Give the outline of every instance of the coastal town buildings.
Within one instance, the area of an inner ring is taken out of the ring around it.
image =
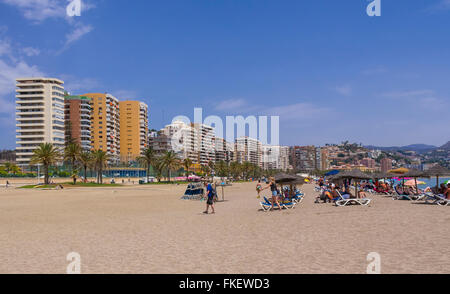
[[[88,97],[92,99],[92,111],[91,134],[92,148],[95,150],[101,150],[107,153],[110,157],[110,162],[119,162],[120,158],[120,121],[119,100],[110,94],[94,93],[83,94],[82,96]]]
[[[381,172],[383,172],[385,173],[392,169],[392,160],[388,158],[384,158],[380,160],[381,168]]]
[[[65,138],[66,142],[74,143],[78,144],[85,150],[92,150],[91,139],[91,127],[92,99],[88,97],[84,96],[71,96],[67,95],[64,99],[65,109]]]
[[[128,162],[133,161],[142,154],[144,150],[148,147],[149,142],[148,135],[148,105],[139,101],[119,101],[120,119],[120,156],[122,162]]]
[[[50,143],[62,148],[65,144],[65,120],[64,111],[65,107],[64,98],[65,94],[63,81],[55,78],[31,77],[33,78],[20,78],[16,80],[16,160],[19,165],[28,165],[35,149],[42,143]]]

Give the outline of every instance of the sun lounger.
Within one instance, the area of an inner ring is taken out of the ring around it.
[[[264,197],[264,201],[260,202],[261,207],[264,211],[268,211],[272,209],[272,204],[266,197]],[[296,204],[297,203],[292,202],[286,203],[279,202],[281,208],[290,209],[294,208]],[[273,207],[276,208],[278,208],[279,207],[275,204]]]
[[[424,197],[425,201],[425,202],[429,203],[429,201],[432,201],[432,204],[436,204],[442,206],[450,206],[450,199],[446,199],[443,194],[425,194],[426,197]]]
[[[343,206],[355,204],[358,205],[366,206],[370,204],[371,200],[372,199],[366,198],[352,198],[346,199],[341,195],[339,191],[337,191],[339,197],[335,198],[336,199],[335,204],[337,206]]]

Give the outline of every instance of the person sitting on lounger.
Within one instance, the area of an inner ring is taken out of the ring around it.
[[[366,195],[365,191],[360,190],[359,192],[358,190],[358,198],[363,199],[367,198],[367,193]]]
[[[450,182],[447,186],[445,193],[444,191],[444,196],[445,198],[450,200]]]

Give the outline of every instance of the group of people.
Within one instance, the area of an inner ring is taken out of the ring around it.
[[[315,201],[332,202],[338,200],[341,194],[343,199],[362,198],[366,198],[366,191],[371,190],[375,191],[376,193],[387,194],[410,195],[410,196],[423,194],[424,193],[432,193],[438,195],[443,195],[446,199],[450,199],[450,183],[446,185],[443,182],[439,187],[427,188],[423,190],[418,189],[414,186],[409,186],[401,184],[395,185],[386,181],[364,182],[360,184],[359,188],[358,195],[353,195],[348,184],[344,183],[342,187],[333,183],[329,183],[322,178],[320,178],[317,182],[320,194]]]
[[[337,201],[341,199],[341,197],[344,199],[358,199],[356,198],[362,199],[367,198],[366,192],[363,190],[358,191],[357,195],[354,195],[351,190],[349,185],[345,184],[341,186],[337,184],[333,183],[328,183],[321,179],[318,183],[320,188],[319,192],[319,196],[315,200],[316,203],[320,203],[321,200],[324,203],[332,203]]]
[[[272,205],[272,209],[276,207],[278,207],[281,211],[281,204],[285,203],[285,201],[293,202],[292,201],[291,197],[293,196],[290,190],[286,188],[287,189],[280,190],[277,185],[274,177],[270,177],[266,182],[266,186],[264,188],[261,181],[262,180],[259,180],[256,186],[257,196],[258,200],[261,196],[261,193],[265,190],[270,190],[271,197],[268,198],[268,200]]]
[[[429,187],[424,190],[425,193],[432,193],[438,195],[443,195],[445,198],[450,200],[450,183],[447,184],[441,183],[439,187],[437,186],[436,186],[432,188]]]

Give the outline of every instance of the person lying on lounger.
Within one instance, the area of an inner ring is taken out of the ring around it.
[[[450,200],[450,182],[447,186],[445,193],[444,191],[444,196],[445,198]]]

